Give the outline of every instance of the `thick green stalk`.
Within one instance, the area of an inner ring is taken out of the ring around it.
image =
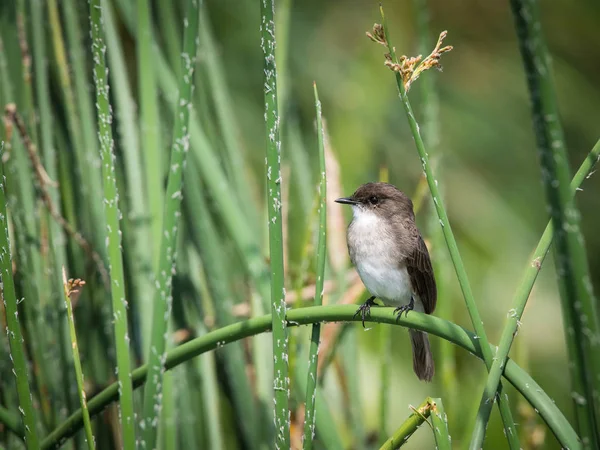
[[[506,363],[503,375],[527,400],[538,412],[563,447],[575,450],[582,448],[578,436],[555,403],[531,377],[513,361],[509,358]],[[233,342],[272,330],[272,315],[265,315],[223,327],[187,342],[168,352],[165,365],[166,371],[202,353],[216,349]],[[481,343],[478,336],[452,323],[434,316],[415,312],[397,319],[391,307],[381,307],[371,310],[370,322],[398,325],[426,332],[452,342],[482,359]],[[318,322],[356,322],[362,319],[354,316],[357,308],[353,305],[332,305],[288,310],[287,319],[290,326],[308,325]],[[54,448],[80,429],[82,424],[81,410],[78,410],[48,436],[43,440],[42,449]],[[118,384],[114,383],[93,398],[87,404],[91,415],[96,415],[107,405],[118,398]],[[136,387],[143,385],[149,368],[145,365],[133,371],[133,382]]]
[[[176,111],[169,175],[167,184],[159,259],[159,267],[156,277],[156,290],[152,321],[152,333],[148,356],[148,363],[150,370],[149,383],[145,386],[143,413],[141,425],[143,430],[143,444],[148,448],[155,448],[162,396],[162,384],[166,343],[165,337],[172,306],[172,277],[175,270],[176,249],[183,187],[183,172],[187,153],[190,144],[189,119],[192,106],[193,77],[197,52],[197,34],[199,19],[199,0],[188,0],[186,14],[184,21],[183,50],[181,57],[179,88],[179,98]]]
[[[141,139],[141,146],[144,150],[145,176],[147,198],[149,199],[149,223],[152,239],[144,244],[152,248],[152,242],[160,242],[162,237],[163,201],[165,195],[162,181],[164,172],[163,167],[163,155],[161,151],[161,140],[157,84],[153,60],[153,49],[154,43],[152,36],[151,6],[149,0],[137,0],[137,66],[138,72],[140,113],[139,122],[139,128]],[[143,337],[147,339],[150,335],[150,323],[142,318]],[[156,257],[151,267],[157,266]],[[150,254],[156,254],[157,249]]]
[[[77,291],[81,285],[76,286],[68,281],[64,265],[63,268],[63,274],[64,300],[67,311],[67,317],[69,328],[72,348],[73,360],[76,376],[77,388],[83,417],[83,421],[88,449],[93,450],[95,447],[95,442],[92,430],[89,412],[87,406],[86,394],[84,388],[83,373],[81,363],[73,314],[73,309],[71,299],[71,295],[79,295]],[[76,289],[73,292],[72,288]]]
[[[326,215],[327,211],[326,204],[327,197],[326,192],[327,188],[324,146],[324,139],[321,104],[318,95],[316,83],[314,83],[314,91],[316,110],[320,178],[319,189],[319,228],[317,250],[317,277],[315,285],[315,306],[322,305],[326,258]],[[305,449],[312,449],[315,432],[315,410],[317,383],[318,354],[320,339],[320,323],[315,323],[312,328],[311,341],[309,353],[307,383],[305,406],[304,438],[303,443]]]
[[[418,153],[421,159],[422,165],[448,248],[474,329],[481,342],[484,362],[489,370],[493,361],[493,356],[481,317],[478,310],[468,279],[465,267],[460,254],[437,184],[436,180],[429,162],[429,157],[420,133],[418,124],[415,117],[400,73],[395,71],[396,80],[400,98],[405,111]],[[498,387],[499,407],[505,429],[505,433],[511,449],[515,450],[520,448],[519,440],[507,397],[502,395],[502,384]],[[394,48],[390,41],[382,6],[380,8],[383,28],[389,52],[394,63],[399,64]]]
[[[6,188],[3,164],[0,164],[0,280],[2,284],[2,295],[6,317],[6,328],[10,349],[10,357],[13,364],[13,373],[15,377],[19,402],[19,410],[21,414],[21,418],[25,431],[25,441],[28,449],[35,450],[39,449],[39,442],[37,431],[36,415],[33,406],[33,400],[29,385],[26,354],[18,316],[18,305],[13,278],[12,262],[9,235],[9,226],[6,208]],[[0,144],[0,156],[4,156],[3,144]],[[36,301],[31,298],[26,301]]]
[[[136,445],[130,358],[127,312],[127,305],[121,248],[119,197],[116,182],[116,173],[114,163],[113,141],[111,125],[112,117],[109,100],[108,72],[105,61],[106,46],[103,35],[103,11],[100,0],[90,0],[90,25],[91,29],[94,77],[95,82],[98,131],[102,164],[104,203],[106,219],[106,243],[110,272],[118,377],[120,389],[120,420],[124,448],[134,449]]]
[[[280,165],[281,153],[280,128],[277,98],[277,77],[275,55],[275,27],[274,16],[275,0],[261,0],[261,47],[264,57],[264,89],[267,154],[266,160],[267,192],[271,285],[271,304],[273,332],[274,390],[274,420],[276,435],[275,447],[280,448],[290,448],[290,426],[288,356],[288,338],[286,330],[286,305],[285,300],[281,200],[281,174]]]
[[[555,257],[561,295],[564,326],[571,370],[572,397],[583,443],[587,448],[598,448],[600,443],[600,353],[597,346],[600,339],[600,321],[592,287],[583,237],[579,228],[580,214],[571,196],[569,186],[570,171],[565,140],[560,122],[549,52],[546,46],[542,31],[537,2],[530,0],[511,0],[510,2],[531,97],[533,121],[548,205],[556,234]]]
[[[496,358],[493,363],[483,392],[478,414],[482,421],[487,421],[491,412],[492,404],[491,400],[494,395],[513,341],[519,330],[523,313],[534,284],[554,237],[554,228],[552,218],[547,225],[537,246],[529,260],[520,284],[515,294],[511,308],[508,313],[508,321],[504,328],[496,354]],[[570,186],[570,194],[572,198],[600,158],[600,139],[585,159],[572,180]]]

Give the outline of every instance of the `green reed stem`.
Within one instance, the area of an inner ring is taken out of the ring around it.
[[[582,448],[578,436],[555,403],[531,377],[513,361],[509,358],[506,363],[503,375],[527,400],[539,413],[562,446],[574,450]],[[165,365],[166,371],[198,355],[215,349],[244,338],[271,331],[272,323],[272,315],[265,315],[223,327],[187,342],[168,352]],[[371,311],[370,322],[398,325],[426,332],[452,342],[482,359],[481,341],[476,335],[452,323],[434,316],[413,312],[408,317],[396,318],[391,307],[379,307]],[[362,319],[354,317],[356,310],[355,305],[331,305],[288,310],[287,317],[289,326],[309,325],[318,322],[356,322]],[[55,448],[80,429],[82,425],[81,411],[79,409],[42,441],[42,449]],[[96,415],[107,405],[118,398],[118,384],[114,383],[102,391],[88,402],[89,414]],[[145,365],[133,371],[133,382],[136,387],[143,385],[149,368]]]
[[[114,165],[113,139],[111,126],[112,116],[109,100],[108,72],[105,61],[106,46],[103,35],[103,12],[100,0],[90,0],[90,25],[91,29],[94,77],[96,89],[96,98],[98,133],[102,163],[104,206],[106,218],[106,244],[110,271],[112,300],[118,376],[120,391],[120,416],[123,444],[124,448],[131,449],[136,447],[135,430],[135,419],[133,407],[133,395],[131,375],[129,341],[127,317],[127,305],[121,248],[119,197],[116,182],[116,173]]]
[[[169,174],[166,191],[162,234],[159,258],[159,267],[156,277],[156,288],[152,321],[152,335],[148,355],[148,364],[150,372],[149,383],[145,386],[142,423],[144,444],[147,448],[155,448],[158,428],[162,396],[161,392],[164,369],[167,327],[172,307],[172,277],[175,270],[176,249],[183,188],[183,170],[190,143],[189,124],[195,65],[197,52],[197,34],[199,19],[199,0],[188,0],[186,14],[184,21],[183,49],[181,60],[179,87],[179,98],[176,109],[174,131]]]
[[[276,437],[276,447],[290,448],[290,424],[288,362],[288,338],[286,330],[286,305],[285,301],[283,248],[281,202],[281,178],[280,161],[281,155],[280,124],[277,99],[277,77],[275,55],[275,0],[261,0],[261,47],[264,57],[264,89],[267,154],[266,160],[267,190],[271,283],[271,306],[273,327],[274,395],[274,418]]]
[[[315,285],[315,306],[322,306],[326,258],[326,217],[327,210],[326,202],[327,198],[326,193],[326,173],[321,103],[318,96],[317,85],[313,83],[315,100],[319,158],[320,181],[319,186],[319,228],[317,250],[317,277]],[[304,449],[312,449],[315,432],[315,412],[317,381],[318,354],[320,339],[320,323],[315,323],[312,328],[311,341],[309,353],[306,397],[305,404],[304,440],[303,441]]]
[[[18,317],[18,305],[13,278],[11,251],[9,237],[9,227],[6,206],[6,188],[3,164],[0,163],[0,220],[1,224],[0,237],[0,280],[2,284],[2,296],[5,308],[7,333],[10,349],[10,355],[13,366],[13,373],[15,377],[19,402],[19,410],[21,414],[21,418],[25,431],[25,442],[28,450],[36,450],[40,447],[37,432],[37,424],[32,395],[29,385],[26,356],[24,344]],[[3,145],[0,143],[0,156],[4,156]],[[36,301],[31,298],[27,301]]]
[[[67,317],[69,328],[72,348],[73,360],[76,375],[76,379],[80,403],[83,416],[83,421],[88,449],[92,450],[96,447],[92,429],[89,412],[87,406],[86,394],[84,388],[83,374],[80,357],[74,320],[71,298],[72,293],[68,284],[65,268],[63,267],[64,302],[67,310]]]
[[[409,124],[423,168],[449,251],[474,329],[482,344],[484,362],[489,370],[493,361],[493,356],[481,317],[478,310],[468,279],[465,267],[460,254],[437,184],[436,180],[429,162],[429,157],[424,144],[400,73],[395,71],[396,80],[400,98],[408,119]],[[502,387],[500,383],[498,391],[500,411],[504,425],[505,433],[511,449],[516,450],[520,449],[519,440],[507,397],[501,394]],[[383,29],[389,52],[394,63],[398,63],[394,48],[390,41],[386,22],[382,6],[380,7]]]
[[[552,218],[547,225],[538,244],[529,260],[520,284],[515,294],[511,308],[508,313],[508,319],[502,334],[494,362],[491,367],[485,387],[483,392],[478,414],[482,421],[487,421],[491,412],[494,394],[502,373],[503,367],[510,350],[512,343],[518,332],[525,307],[537,277],[554,237],[554,228]],[[570,184],[570,194],[572,198],[600,158],[600,139],[582,163]]]

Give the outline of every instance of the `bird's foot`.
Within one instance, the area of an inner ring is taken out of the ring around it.
[[[396,321],[401,317],[404,312],[406,317],[407,317],[409,311],[413,310],[415,305],[414,298],[415,297],[411,295],[411,297],[410,301],[407,305],[403,305],[398,307],[394,309],[394,314],[396,314]]]
[[[370,316],[370,312],[371,306],[375,306],[377,304],[374,302],[375,296],[372,296],[364,303],[359,307],[354,315],[354,318],[360,314],[362,321],[363,328],[365,328],[365,319]]]

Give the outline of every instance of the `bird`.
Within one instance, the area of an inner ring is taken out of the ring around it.
[[[399,317],[413,310],[427,314],[434,313],[437,300],[437,289],[429,252],[421,234],[416,225],[413,204],[410,198],[392,184],[380,182],[370,182],[360,186],[350,197],[337,198],[334,202],[350,205],[354,215],[347,229],[347,244],[350,258],[367,290],[372,294],[357,310],[355,316],[360,315],[363,323],[370,314],[370,307],[378,305],[373,301],[377,298],[387,306],[396,306],[394,313]],[[412,348],[414,372],[420,380],[430,382],[434,375],[435,367],[427,332],[409,329]]]

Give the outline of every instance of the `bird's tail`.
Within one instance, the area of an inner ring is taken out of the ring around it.
[[[412,345],[413,359],[413,367],[414,371],[420,380],[423,380],[429,382],[433,377],[435,369],[433,358],[427,333],[414,330],[409,330]]]

